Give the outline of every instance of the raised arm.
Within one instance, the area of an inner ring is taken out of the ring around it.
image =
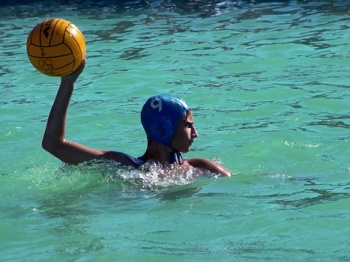
[[[74,89],[75,82],[84,69],[86,60],[84,60],[78,70],[72,73],[71,75],[61,78],[61,83],[49,115],[46,128],[42,142],[42,147],[47,151],[59,159],[68,164],[76,164],[95,159],[112,159],[126,165],[129,165],[129,161],[125,154],[111,151],[100,150],[96,150],[68,140],[66,139],[65,134],[66,120],[69,103]]]

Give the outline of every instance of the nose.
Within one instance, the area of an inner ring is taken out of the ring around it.
[[[198,133],[195,127],[193,125],[191,132],[192,130],[191,134],[193,138],[197,138],[198,137]]]

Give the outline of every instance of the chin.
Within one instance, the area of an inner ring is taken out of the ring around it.
[[[190,150],[190,148],[186,148],[186,149],[181,152],[183,153],[188,153]]]

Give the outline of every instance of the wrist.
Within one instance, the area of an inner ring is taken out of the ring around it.
[[[73,89],[74,87],[75,81],[71,80],[72,79],[62,77],[61,80],[60,88],[61,87],[63,87],[65,89]]]

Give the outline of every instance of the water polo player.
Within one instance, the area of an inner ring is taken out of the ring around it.
[[[198,135],[195,126],[192,112],[184,101],[175,97],[166,95],[161,95],[150,97],[146,102],[141,111],[141,121],[147,136],[148,141],[146,151],[143,156],[136,158],[120,152],[104,150],[96,150],[68,140],[65,137],[65,128],[67,111],[74,87],[75,82],[85,67],[85,59],[78,70],[71,74],[61,78],[61,83],[49,115],[42,143],[43,148],[59,159],[68,164],[76,164],[95,159],[100,159],[113,160],[125,166],[139,167],[148,161],[154,161],[162,165],[171,164],[187,166],[191,166],[199,169],[203,172],[208,172],[220,175],[227,176],[231,175],[230,171],[224,167],[207,159],[197,158],[183,159],[182,154],[188,152],[194,140]]]

